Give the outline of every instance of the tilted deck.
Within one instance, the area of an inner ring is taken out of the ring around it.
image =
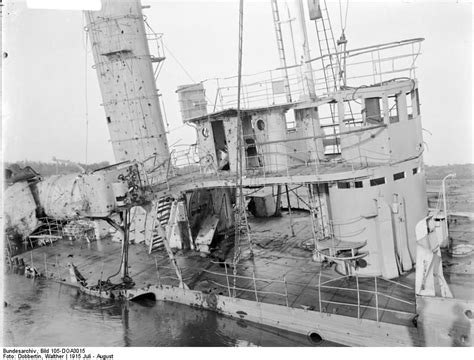
[[[332,269],[321,269],[321,264],[313,261],[311,251],[305,250],[303,243],[312,236],[309,215],[305,212],[295,212],[293,216],[294,238],[291,234],[288,215],[284,213],[281,217],[262,219],[250,219],[252,256],[250,256],[250,248],[246,234],[241,235],[241,259],[238,264],[234,284],[233,251],[233,237],[223,241],[213,257],[203,257],[200,253],[179,251],[176,256],[184,281],[191,289],[249,300],[317,311],[410,326],[415,313],[414,274],[409,274],[395,282],[373,277],[342,277]],[[87,280],[89,285],[94,285],[119,271],[121,244],[107,239],[102,239],[94,242],[60,240],[49,246],[41,247],[20,255],[28,265],[32,263],[42,273],[49,277],[70,283],[68,263],[72,262]],[[153,284],[179,285],[175,271],[164,251],[149,255],[145,244],[131,244],[129,252],[129,272],[137,289]],[[111,278],[111,282],[120,282],[120,273]]]

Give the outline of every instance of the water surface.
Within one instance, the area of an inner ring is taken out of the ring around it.
[[[183,305],[159,301],[144,300],[139,303],[131,302],[120,302],[101,299],[82,294],[75,288],[46,280],[35,280],[11,273],[4,276],[5,288],[4,299],[8,305],[3,310],[4,315],[3,344],[7,346],[169,346],[177,347],[190,346],[314,346],[305,336],[247,322],[228,318],[210,311],[194,309]],[[328,342],[323,342],[318,346],[335,346]]]

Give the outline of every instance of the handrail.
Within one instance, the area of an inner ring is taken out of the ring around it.
[[[292,142],[299,141],[315,139],[322,139],[327,138],[336,137],[362,132],[369,131],[381,128],[385,128],[388,126],[385,124],[380,124],[382,125],[377,125],[359,128],[357,129],[341,132],[334,134],[328,134],[311,136],[296,138],[277,140],[262,142],[256,142],[255,145],[267,145],[272,144]]]
[[[327,57],[342,56],[346,58],[344,73],[344,87],[349,79],[358,83],[366,77],[370,82],[383,81],[391,74],[402,74],[412,78],[415,74],[415,63],[421,51],[421,43],[424,38],[415,38],[346,50],[323,55],[306,61],[306,63],[314,63]],[[277,90],[276,83],[283,81],[289,86],[293,101],[290,103],[299,103],[297,99],[307,95],[301,79],[301,70],[305,63],[304,63],[243,75],[242,91],[244,95],[242,100],[245,107],[263,107],[289,103],[285,91]],[[235,93],[238,89],[235,83],[236,76],[231,76],[224,78],[213,78],[202,81],[209,93],[215,92],[215,104],[207,104],[215,111],[218,107],[222,109],[235,105]],[[325,85],[324,68],[320,66],[314,66],[313,74],[315,89],[319,94],[327,94],[327,89]],[[340,88],[342,79],[337,79],[335,85]],[[282,69],[288,73],[288,77],[282,76]],[[367,54],[375,54],[375,56],[367,56]],[[356,58],[365,57],[360,60]],[[418,43],[418,47],[413,45]]]
[[[403,46],[416,43],[421,42],[425,40],[424,38],[412,38],[414,39],[409,39],[391,42],[380,44],[372,45],[355,49],[351,49],[339,52],[335,52],[311,59],[307,60],[306,63],[308,63],[319,60],[322,58],[331,56],[348,54],[352,52],[372,49],[378,51],[389,49],[395,47]],[[350,57],[359,55],[364,53],[362,53],[352,55]]]
[[[259,299],[258,294],[275,295],[284,297],[286,306],[289,306],[287,285],[297,285],[302,286],[306,289],[314,289],[318,291],[318,299],[320,306],[320,311],[324,312],[322,304],[332,304],[358,307],[357,317],[360,318],[360,308],[376,309],[376,321],[380,320],[380,310],[384,311],[409,315],[415,314],[410,312],[388,308],[379,309],[379,296],[411,306],[415,306],[415,302],[411,302],[407,300],[402,299],[380,292],[377,282],[378,277],[373,277],[375,282],[375,290],[360,289],[359,282],[359,278],[356,274],[356,288],[333,286],[326,285],[332,282],[353,276],[349,275],[333,278],[323,282],[321,280],[322,272],[319,272],[319,284],[316,286],[309,286],[307,284],[292,282],[288,282],[285,277],[281,280],[277,279],[271,279],[259,278],[242,275],[235,275],[227,273],[227,266],[225,262],[212,262],[218,264],[225,264],[226,272],[225,274],[205,269],[200,269],[204,272],[214,275],[221,276],[225,276],[228,285],[223,284],[214,280],[209,279],[207,280],[217,285],[228,289],[228,293],[231,294],[229,282],[229,277],[234,279],[253,280],[253,288],[244,288],[233,286],[236,290],[255,293],[255,298],[258,303]],[[327,289],[345,291],[355,291],[357,294],[357,304],[323,300],[321,293],[321,289]],[[256,284],[257,280],[268,283],[284,284],[285,292],[283,293],[272,291],[259,290]],[[360,293],[365,293],[375,295],[376,306],[364,305],[360,303]],[[407,287],[406,285],[387,279],[380,278],[396,285]]]

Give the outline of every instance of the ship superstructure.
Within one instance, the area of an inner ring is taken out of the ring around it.
[[[463,345],[472,343],[469,310],[473,301],[455,299],[443,275],[437,227],[445,226],[443,219],[428,212],[424,169],[420,102],[415,70],[423,39],[418,38],[348,50],[344,32],[335,42],[324,1],[308,1],[308,15],[318,34],[319,56],[311,59],[308,41],[304,36],[301,63],[288,64],[277,0],[271,3],[281,68],[258,73],[179,86],[178,91],[183,121],[196,129],[197,143],[184,150],[168,149],[152,65],[163,57],[150,57],[139,0],[116,2],[105,0],[101,11],[87,13],[88,25],[105,112],[118,165],[66,181],[69,188],[76,189],[71,215],[55,216],[66,221],[77,217],[106,220],[123,233],[122,247],[112,245],[106,249],[93,243],[87,251],[78,248],[74,256],[84,256],[80,267],[69,263],[70,281],[77,283],[83,291],[95,296],[134,298],[151,295],[156,299],[174,301],[269,325],[349,345],[426,345],[450,343],[451,326],[456,329],[456,341]],[[103,279],[104,268],[111,272],[110,265],[93,261],[96,252],[119,257],[123,280],[119,285]],[[42,253],[47,277],[49,249],[31,252],[31,267]],[[306,32],[304,5],[298,0],[301,31]],[[99,182],[106,202],[98,197],[92,182]],[[63,180],[45,181],[46,189],[54,189]],[[91,275],[86,280],[78,276],[78,271],[87,268]],[[56,211],[49,190],[46,197],[52,205],[50,213]],[[29,217],[36,205],[29,197]],[[138,247],[128,259],[128,245]],[[58,278],[69,277],[58,270]],[[61,205],[69,202],[63,194]],[[120,220],[112,214],[122,212]],[[433,308],[442,309],[434,316]]]

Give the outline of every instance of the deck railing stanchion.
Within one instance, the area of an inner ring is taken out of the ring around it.
[[[360,299],[359,284],[358,275],[356,271],[356,278],[357,294],[357,309],[358,313],[357,318],[360,319]]]
[[[58,281],[62,280],[60,278],[60,273],[58,261],[58,257],[56,253],[55,257],[55,261],[57,273]]]
[[[31,262],[31,267],[34,268],[33,260],[33,256],[32,252],[30,252]]]
[[[320,269],[319,276],[318,292],[319,304],[319,310],[322,316],[323,309],[322,311],[322,307],[321,290],[321,271]]]
[[[226,276],[227,288],[229,297],[231,297],[231,294],[229,280],[227,267],[227,263],[225,261],[224,264]]]
[[[256,272],[252,271],[252,275],[254,287],[255,295],[256,302],[258,302],[258,296],[255,277],[255,273]]]
[[[45,277],[47,277],[47,265],[46,254],[44,254],[44,261],[45,273]]]
[[[377,324],[379,321],[379,315],[378,298],[377,282],[377,278],[376,276],[374,277],[375,281],[375,288],[376,304],[376,316]]]
[[[289,215],[290,224],[291,232],[293,237],[295,236],[293,219],[292,216],[291,204],[290,202],[289,189],[288,184],[285,185],[286,191],[287,203]]]
[[[158,281],[158,285],[161,287],[162,283],[161,285],[161,279],[159,271],[159,269],[157,259],[155,254],[154,258],[155,262],[155,266],[157,274]]]
[[[287,285],[286,276],[283,276],[283,278],[285,289],[285,294],[286,306],[289,307],[288,294]]]
[[[99,285],[99,291],[101,294],[102,290],[102,283],[103,275],[104,265],[104,261],[102,261],[101,268],[100,278]]]
[[[384,82],[383,81],[383,74],[380,55],[380,50],[378,50],[377,53],[378,58],[379,74],[380,83]]]

